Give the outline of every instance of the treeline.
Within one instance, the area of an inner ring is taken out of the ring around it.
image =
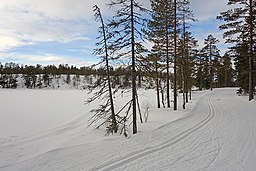
[[[60,65],[57,67],[53,65],[44,66],[37,64],[36,66],[30,65],[21,65],[11,62],[10,63],[6,63],[4,64],[0,63],[0,86],[3,88],[17,88],[18,84],[17,85],[18,79],[20,76],[24,80],[24,84],[25,84],[27,88],[36,88],[36,87],[40,88],[50,86],[51,81],[54,77],[58,77],[63,74],[68,75],[89,75],[96,72],[94,70],[89,68],[90,67],[84,67],[78,68],[74,66],[62,65]],[[67,83],[69,83],[70,77],[67,77]]]
[[[40,81],[48,84],[44,84],[49,86],[49,84],[53,77],[57,78],[62,75],[65,75],[65,79],[68,84],[71,78],[70,76],[92,76],[102,78],[106,77],[106,69],[102,67],[97,68],[93,67],[84,66],[79,68],[75,66],[70,66],[66,63],[65,65],[61,64],[57,66],[53,65],[41,66],[43,65],[38,64],[34,66],[32,65],[22,65],[15,63],[12,62],[4,64],[0,63],[0,84],[2,88],[17,88],[18,77],[20,76],[24,81],[31,82],[31,84],[26,82],[27,88],[42,88]],[[224,56],[218,59],[217,58],[212,60],[212,66],[211,66],[214,77],[212,84],[212,88],[223,87],[237,86],[240,84],[233,78],[237,77],[236,72],[232,67],[231,59],[226,53]],[[204,89],[210,89],[210,66],[208,58],[205,53],[201,49],[201,53],[197,52],[190,64],[192,78],[191,78],[189,83],[191,88],[194,86],[195,89],[203,90]],[[157,78],[156,77],[155,67],[153,63],[151,63],[153,65],[148,65],[148,71],[137,71],[136,81],[138,82],[137,87],[150,88],[156,88],[156,79],[159,79],[157,84],[166,83],[166,73],[164,64],[158,64]],[[120,66],[114,68],[110,66],[110,71],[111,79],[113,87],[117,86],[120,88],[131,88],[131,68],[128,66]],[[178,73],[178,90],[182,92],[182,75]],[[149,54],[148,60],[149,64],[153,60]],[[170,74],[171,81],[173,78],[173,74]],[[166,88],[163,84],[162,86]]]
[[[90,85],[97,79],[103,79],[106,75],[106,70],[101,67],[97,68],[93,67],[81,67],[79,68],[75,66],[70,66],[67,64],[63,65],[63,64],[57,65],[59,66],[51,65],[43,66],[38,64],[34,66],[32,65],[22,65],[15,63],[12,62],[4,64],[0,63],[0,88],[18,88],[18,79],[22,79],[26,88],[38,88],[53,87],[58,88],[60,85],[60,80],[64,81],[67,84],[72,84],[78,85],[73,81],[80,82],[83,76],[86,80],[87,84]],[[131,87],[130,79],[131,71],[130,67],[123,67],[121,66],[116,68],[110,67],[110,71],[112,82],[112,87],[123,88],[123,89]],[[154,85],[152,81],[147,81],[146,77],[150,79],[150,75],[142,71],[138,77],[139,82],[138,86],[146,88],[154,88]],[[56,85],[52,84],[52,79],[56,80]],[[150,82],[150,84],[144,84],[144,87],[142,82]]]

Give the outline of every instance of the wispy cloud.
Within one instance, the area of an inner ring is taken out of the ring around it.
[[[56,0],[52,1],[38,0],[26,0],[22,1],[18,0],[9,0],[7,1],[0,1],[0,34],[1,40],[0,47],[0,51],[5,51],[17,47],[33,43],[52,41],[67,42],[80,40],[86,41],[90,40],[89,36],[96,32],[94,28],[97,27],[95,22],[93,21],[94,15],[93,17],[92,7],[94,3],[98,3],[102,4],[102,1],[98,0],[93,1],[83,0],[77,0],[74,4],[74,0]]]
[[[0,57],[1,61],[5,61],[14,62],[22,64],[25,64],[23,63],[30,65],[40,64],[45,65],[52,64],[56,65],[63,64],[67,64],[79,66],[88,66],[93,64],[94,62],[90,60],[83,59],[83,60],[68,56],[63,56],[52,54],[41,54],[33,55],[27,54],[11,53],[5,54],[7,53],[0,53]]]
[[[95,37],[98,35],[97,30],[99,23],[95,22],[92,7],[96,4],[100,7],[105,19],[111,17],[112,13],[106,5],[111,0],[26,0],[1,0],[0,5],[0,59],[9,60],[15,60],[20,61],[20,63],[65,63],[88,64],[89,59],[85,62],[80,58],[89,58],[94,48]],[[198,0],[191,0],[191,8],[194,10],[196,17],[199,21],[194,25],[199,25],[204,29],[194,28],[198,32],[194,32],[195,37],[200,40],[200,44],[203,44],[203,40],[207,37],[208,34],[216,34],[221,40],[220,31],[218,34],[218,29],[209,29],[204,23],[214,20],[221,11],[225,11],[228,7],[226,5],[228,0],[216,0],[212,1]],[[149,0],[139,0],[139,2],[145,5],[149,8],[150,6]],[[150,43],[145,43],[146,46],[151,47]],[[52,47],[46,46],[49,41]],[[39,48],[42,53],[36,53]],[[45,50],[41,48],[50,48]]]
[[[228,4],[228,0],[207,0],[209,1],[201,0],[191,0],[191,7],[193,10],[197,19],[200,21],[206,21],[211,19],[215,19],[217,15],[221,14],[219,13],[228,9],[227,2]]]

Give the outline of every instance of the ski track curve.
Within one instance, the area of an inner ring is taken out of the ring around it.
[[[130,162],[137,160],[153,153],[155,153],[161,150],[163,150],[171,146],[176,144],[187,137],[188,136],[192,133],[196,131],[204,126],[211,121],[214,116],[214,109],[211,102],[211,95],[208,99],[209,112],[206,117],[197,124],[190,128],[183,131],[174,137],[163,142],[155,146],[146,148],[140,151],[136,151],[122,158],[115,159],[117,160],[117,162],[113,162],[107,163],[103,165],[98,167],[95,169],[91,169],[91,171],[95,170],[104,171],[110,171],[118,168]]]
[[[0,167],[0,170],[12,170],[18,166],[22,168],[21,170],[49,171],[53,170],[70,171],[82,170],[91,171],[108,171],[121,170],[126,171],[135,170],[146,171],[150,170],[187,171],[237,171],[241,170],[250,171],[256,168],[256,156],[255,152],[256,148],[256,142],[254,139],[256,136],[256,118],[251,114],[255,113],[255,105],[251,103],[248,107],[248,102],[240,101],[236,95],[230,97],[231,90],[220,89],[208,94],[200,99],[197,106],[186,117],[163,126],[151,132],[132,137],[124,142],[123,140],[107,139],[104,141],[56,149],[39,154],[29,159]],[[44,135],[31,137],[24,139],[24,142],[29,143],[54,134],[72,130],[78,128],[82,125],[81,118],[67,124],[51,130]],[[247,108],[247,111],[243,111],[242,108]],[[231,99],[231,104],[226,102]],[[224,94],[227,93],[227,98]]]

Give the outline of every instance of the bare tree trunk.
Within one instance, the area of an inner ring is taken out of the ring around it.
[[[176,69],[177,65],[176,67],[177,63],[177,39],[176,41],[177,37],[176,38],[177,34],[177,22],[176,9],[177,11],[176,6],[176,0],[174,0],[174,83],[173,81],[174,87],[174,111],[177,110],[177,67]]]
[[[161,90],[160,89],[161,93],[161,96],[163,108],[165,108],[164,97],[164,88],[163,88],[161,83],[161,79],[158,81],[160,82],[159,86]]]
[[[160,102],[159,89],[159,82],[158,69],[158,64],[156,60],[155,64],[156,72],[155,70],[156,74],[156,84],[157,98],[157,107],[160,108]]]
[[[182,104],[184,110],[186,106],[186,102],[185,87],[185,74],[184,76],[185,70],[185,66],[181,64],[180,69],[181,67],[180,72],[181,70],[182,82],[182,88],[183,102],[183,106]],[[183,58],[184,60],[184,55]]]
[[[249,0],[250,12],[249,10],[250,16],[249,26],[250,32],[249,30],[250,37],[249,42],[250,40],[249,59],[249,101],[253,100],[254,98],[254,84],[253,77],[254,73],[253,62],[253,32],[254,28],[253,21],[253,0]]]
[[[186,26],[185,15],[183,15],[183,33],[184,49],[184,74],[183,72],[184,78],[184,89],[185,93],[184,91],[185,95],[186,103],[188,103],[188,66],[187,68],[188,64],[187,66],[188,62],[188,45],[187,47],[188,37],[186,40],[187,35],[186,37]]]
[[[189,91],[189,95],[191,101],[192,99],[192,89],[190,88]]]
[[[139,114],[141,123],[143,123],[142,115],[141,112],[138,98],[138,95],[136,95],[136,99],[138,107],[138,110]]]
[[[199,78],[200,76],[199,80],[200,78],[200,84],[199,82],[200,86],[199,84],[199,90],[202,91],[203,85],[202,72],[202,59],[201,54],[199,58],[201,59],[199,59],[200,71],[199,70],[200,73]]]
[[[169,91],[170,87],[170,81],[169,66],[170,68],[169,59],[169,36],[168,21],[168,12],[167,14],[168,8],[168,0],[164,1],[166,2],[166,12],[165,21],[166,37],[166,70],[167,74],[166,72],[167,88],[167,107],[170,108],[170,91],[169,93],[170,89]]]
[[[226,66],[224,66],[225,74],[225,84],[224,82],[225,85],[223,86],[227,87],[229,86],[228,83],[228,67]]]
[[[212,45],[210,41],[210,91],[214,90],[213,89],[213,75],[212,62]]]
[[[137,126],[136,105],[136,77],[135,60],[135,48],[134,31],[134,14],[133,7],[134,9],[134,4],[133,0],[131,0],[131,37],[132,53],[132,95],[133,111],[132,109],[133,115],[133,134],[136,134],[137,132]]]

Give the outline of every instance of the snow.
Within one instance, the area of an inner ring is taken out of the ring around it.
[[[138,134],[126,137],[115,135],[105,136],[105,129],[95,130],[93,126],[88,128],[88,120],[92,114],[89,112],[98,102],[88,105],[84,105],[84,101],[88,96],[85,91],[73,90],[0,90],[0,171],[22,171],[89,170],[103,170],[107,171],[118,170],[126,171],[135,170],[163,170],[186,171],[206,170],[213,171],[251,171],[256,169],[256,101],[248,102],[247,96],[236,96],[236,88],[223,88],[212,91],[193,92],[193,100],[188,103],[186,110],[180,109],[175,112],[166,108],[156,109],[155,90],[139,90],[142,111],[149,105],[149,119],[147,123],[138,124],[139,130]],[[116,95],[115,100],[117,109],[130,98],[129,94],[122,97]],[[182,100],[180,95],[178,100]]]

